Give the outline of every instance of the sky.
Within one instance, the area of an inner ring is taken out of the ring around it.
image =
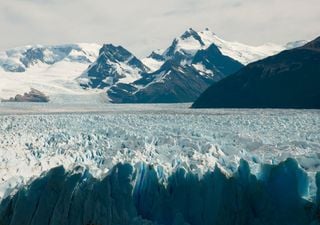
[[[62,44],[83,42],[110,43],[121,45],[140,57],[147,55],[154,49],[165,48],[172,42],[173,38],[179,36],[190,27],[199,31],[208,28],[222,38],[226,40],[235,41],[253,45],[257,45],[271,42],[281,44],[297,40],[311,40],[320,35],[320,7],[319,0],[156,0],[40,0],[0,0],[0,50],[5,50],[14,47],[32,44]]]

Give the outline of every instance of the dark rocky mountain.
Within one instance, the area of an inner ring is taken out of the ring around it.
[[[320,108],[320,37],[302,47],[284,51],[278,54],[248,65],[236,73],[214,84],[203,93],[195,102],[192,107],[195,108]]]
[[[141,78],[129,84],[121,83],[121,82],[111,87],[107,92],[109,98],[115,103],[169,103],[192,102],[207,88],[213,83],[218,81],[243,67],[243,65],[230,57],[223,55],[215,45],[211,45],[209,48],[198,51],[190,63],[181,63],[180,59],[181,53],[179,57],[175,56],[171,59],[169,59],[156,71],[152,73],[142,73]]]
[[[136,102],[143,103],[170,103],[191,102],[195,99],[201,94],[201,90],[205,90],[214,80],[210,77],[205,77],[201,75],[193,68],[189,66],[184,67],[178,64],[173,64],[169,61],[164,64],[156,74],[150,74],[155,76],[153,76],[153,81],[147,84],[144,88],[140,90],[134,95]],[[142,82],[139,79],[136,83]]]
[[[208,49],[199,51],[193,59],[193,64],[182,65],[178,60],[167,60],[160,68],[160,69],[152,73],[142,74],[142,78],[137,80],[131,84],[121,84],[114,86],[108,91],[108,95],[112,100],[113,102],[122,103],[169,103],[192,102],[207,88],[213,83],[218,81],[232,73],[237,71],[244,66],[240,63],[227,56],[222,55],[216,46],[212,45]]]
[[[204,90],[213,82],[213,77],[207,77],[202,75],[191,66],[183,66],[173,61],[167,61],[158,71],[148,74],[143,74],[142,78],[129,85],[120,84],[109,89],[108,95],[114,102],[121,103],[166,103],[189,102],[194,101],[201,93]]]
[[[199,65],[199,64],[204,68],[203,72],[200,68],[197,69],[201,72],[205,74],[207,70],[208,72],[214,74],[213,78],[215,82],[216,82],[229,75],[236,72],[242,68],[243,66],[241,63],[235,60],[230,57],[223,55],[219,49],[216,45],[212,44],[210,47],[204,50],[199,50],[194,57],[192,61],[192,65]]]
[[[82,82],[81,84],[83,87],[98,88],[102,88],[109,87],[119,82],[129,83],[139,78],[141,73],[145,73],[150,70],[137,58],[131,53],[127,50],[121,46],[115,46],[111,44],[106,44],[100,49],[99,56],[97,59],[79,79],[87,78],[87,83]]]

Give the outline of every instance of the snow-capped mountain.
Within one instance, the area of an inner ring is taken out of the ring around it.
[[[184,64],[176,58],[166,60],[164,64],[156,71],[149,73],[140,73],[141,78],[131,83],[119,82],[117,83],[107,90],[107,94],[111,101],[115,103],[167,103],[192,102],[210,85],[239,70],[243,65],[235,60],[222,54],[218,48],[212,45],[207,49],[198,51],[194,57],[190,57]],[[180,58],[182,54],[178,52]],[[189,56],[185,55],[184,59]]]
[[[25,93],[29,93],[32,88],[50,97],[50,102],[62,103],[75,102],[99,102],[104,101],[105,97],[95,90],[84,90],[79,85],[76,79],[83,71],[87,69],[89,65],[95,61],[102,45],[82,43],[80,44],[73,44],[49,46],[38,45],[34,46],[28,46],[12,49],[4,52],[0,52],[0,99],[6,100]]]
[[[209,85],[235,72],[244,65],[226,55],[223,55],[219,48],[212,44],[212,40],[204,32],[198,33],[190,28],[180,37],[175,39],[170,47],[165,51],[154,51],[150,56],[141,61],[128,51],[121,46],[105,45],[101,50],[98,58],[78,80],[83,87],[105,89],[111,102],[118,103],[160,103],[187,102],[194,101]]]
[[[107,90],[108,96],[112,102],[121,103],[125,102],[136,103],[180,102],[187,102],[192,100],[208,86],[236,72],[245,65],[258,60],[262,59],[286,49],[300,46],[305,42],[301,41],[288,44],[284,46],[273,44],[267,44],[259,46],[251,46],[235,42],[226,41],[220,38],[208,29],[198,32],[192,29],[189,29],[179,37],[174,39],[171,45],[164,51],[160,50],[154,51],[149,56],[141,61],[150,69],[150,73],[141,72],[141,78],[131,83],[120,83]]]
[[[199,50],[208,48],[212,43],[212,41],[205,38],[201,37],[201,33],[196,32],[192,29],[189,29],[178,38],[174,39],[170,47],[164,51],[163,55],[165,59],[173,59],[177,61],[181,61],[183,63],[187,63]]]
[[[140,60],[127,50],[120,46],[115,46],[111,44],[106,44],[101,48],[99,52],[99,56],[95,62],[87,69],[79,79],[80,83],[83,87],[89,88],[102,88],[109,87],[118,83],[130,83],[141,78],[141,73],[145,73],[149,71],[149,68],[144,65]]]
[[[229,57],[222,54],[216,46],[212,45],[207,49],[198,51],[190,63],[184,64],[175,60],[168,60],[155,72],[147,74],[143,74],[142,78],[132,83],[135,88],[131,88],[131,93],[128,87],[125,91],[121,90],[122,98],[119,95],[119,89],[113,88],[108,93],[109,97],[115,101],[127,102],[150,103],[165,103],[188,102],[192,101],[198,96],[210,85],[239,70],[243,65]],[[115,95],[117,99],[113,99]]]
[[[212,75],[208,76],[204,76],[192,67],[187,65],[183,66],[173,61],[168,60],[162,65],[160,69],[152,73],[142,75],[142,78],[128,85],[123,85],[123,84],[112,87],[107,93],[110,98],[113,102],[124,103],[166,103],[189,102],[196,98],[201,94],[204,89],[213,82]]]
[[[194,55],[200,50],[206,49],[213,44],[221,51],[223,55],[228,56],[236,60],[244,65],[258,60],[277,53],[285,49],[285,46],[278,45],[269,43],[264,45],[258,46],[252,46],[236,42],[232,42],[226,41],[222,39],[208,29],[203,30],[205,31],[198,32],[190,28],[184,33],[179,37],[174,39],[170,47],[168,47],[164,52],[160,51],[154,52],[149,56],[142,60],[145,64],[154,70],[159,69],[160,67],[166,60],[171,59],[184,63],[190,62]]]

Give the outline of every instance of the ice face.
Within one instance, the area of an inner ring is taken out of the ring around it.
[[[169,176],[165,185],[154,166],[141,163],[134,168],[129,164],[118,164],[113,167],[106,176],[100,179],[94,178],[88,171],[81,167],[77,167],[74,171],[67,172],[62,166],[54,168],[24,188],[20,189],[16,194],[3,200],[0,205],[0,223],[4,225],[34,225],[38,224],[63,225],[103,224],[114,225],[143,224],[182,225],[218,224],[225,225],[261,225],[265,224],[302,225],[318,224],[317,214],[320,212],[315,203],[304,200],[301,195],[308,183],[306,174],[294,159],[289,159],[276,165],[269,165],[261,171],[263,175],[260,179],[251,174],[248,163],[242,159],[238,170],[229,177],[217,167],[211,172],[207,172],[200,178],[195,174],[187,171],[183,168],[179,168]]]

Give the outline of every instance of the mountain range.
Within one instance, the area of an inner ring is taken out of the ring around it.
[[[15,96],[29,93],[31,89],[37,91],[50,98],[50,102],[63,103],[77,102],[82,103],[107,102],[120,103],[160,103],[193,102],[205,90],[211,85],[236,72],[247,64],[277,53],[281,51],[303,45],[305,41],[292,42],[284,46],[270,44],[254,47],[235,42],[229,42],[222,39],[207,29],[200,32],[189,29],[179,37],[174,39],[167,49],[154,51],[146,58],[140,59],[123,47],[110,44],[101,45],[97,44],[77,44],[50,46],[29,46],[13,49],[0,53],[0,99],[5,100],[26,98],[15,98]]]
[[[237,71],[249,62],[257,60],[276,53],[285,48],[273,44],[269,44],[258,47],[253,47],[238,43],[224,41],[207,29],[201,32],[197,32],[190,28],[179,37],[174,39],[171,45],[164,51],[159,50],[150,54],[147,58],[140,60],[120,46],[116,47],[112,45],[104,45],[100,52],[98,59],[80,78],[81,85],[87,88],[106,88],[107,94],[110,101],[116,103],[165,103],[192,102],[207,88],[212,84]]]

